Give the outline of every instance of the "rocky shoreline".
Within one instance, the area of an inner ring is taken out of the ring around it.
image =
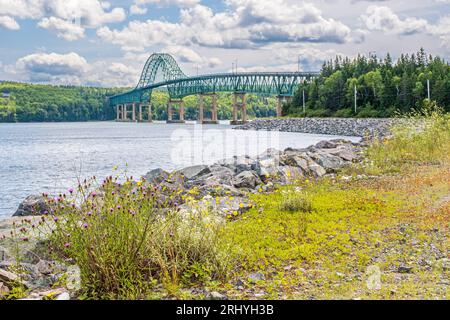
[[[182,215],[197,208],[208,209],[216,219],[235,219],[255,205],[248,198],[249,194],[269,192],[279,185],[287,184],[303,179],[317,179],[324,176],[333,175],[340,169],[362,160],[365,142],[357,143],[341,139],[322,141],[312,146],[301,149],[288,148],[283,151],[271,149],[256,157],[239,156],[223,160],[211,165],[200,165],[188,167],[174,172],[167,172],[161,169],[154,169],[141,178],[146,183],[158,187],[168,193],[179,191],[179,197],[174,204]],[[30,236],[22,245],[20,265],[27,271],[23,274],[12,274],[10,267],[17,260],[12,252],[14,245],[8,238],[12,231],[18,227],[21,219],[33,221],[48,211],[43,196],[35,195],[25,198],[12,218],[1,221],[0,226],[0,290],[2,295],[7,295],[12,288],[11,284],[17,283],[18,279],[26,279],[21,283],[28,289],[26,298],[39,300],[48,298],[59,299],[70,299],[76,297],[76,292],[65,287],[57,287],[58,279],[67,276],[67,270],[73,270],[73,266],[66,266],[38,254],[41,237]],[[195,200],[195,206],[184,200],[187,195]]]
[[[338,135],[343,136],[374,137],[383,137],[390,134],[390,127],[399,121],[399,119],[389,118],[286,118],[284,119],[257,119],[243,125],[235,127],[235,129],[244,130],[262,130],[273,131],[294,132],[316,134]]]

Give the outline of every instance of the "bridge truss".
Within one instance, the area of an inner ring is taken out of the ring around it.
[[[169,93],[170,99],[181,99],[187,96],[197,94],[204,94],[220,92],[247,93],[253,93],[263,95],[272,95],[288,97],[293,96],[298,85],[306,81],[309,81],[317,76],[318,72],[254,72],[214,74],[189,77],[184,74],[172,56],[164,53],[155,53],[150,56],[145,65],[137,86],[133,89],[127,92],[113,96],[109,98],[110,105],[115,106],[121,104],[144,103],[149,103],[151,96],[152,90],[161,87],[166,87]],[[162,80],[156,82],[157,76],[161,76]]]

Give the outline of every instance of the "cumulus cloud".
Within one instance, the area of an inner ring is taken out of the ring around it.
[[[199,3],[201,1],[199,0],[135,0],[136,5],[152,4],[156,5],[160,7],[176,6],[179,7],[188,7],[193,6]]]
[[[0,16],[0,27],[2,27],[11,30],[18,30],[20,29],[20,25],[17,23],[15,19],[9,16]]]
[[[14,17],[36,19],[41,19],[39,26],[55,32],[58,36],[67,40],[72,40],[80,38],[84,35],[84,28],[96,28],[105,24],[124,21],[126,17],[124,8],[113,8],[110,10],[111,5],[107,1],[91,0],[0,0],[0,15],[6,15]],[[64,32],[68,32],[69,36],[63,36]]]
[[[409,35],[426,31],[429,23],[426,20],[412,17],[409,17],[402,20],[388,7],[384,6],[375,6],[373,5],[368,7],[365,14],[361,16],[362,21],[364,22],[368,30],[375,31],[383,31],[388,33],[405,35]]]
[[[88,70],[88,65],[87,61],[76,53],[72,52],[67,54],[60,54],[52,53],[48,54],[44,53],[37,53],[28,55],[19,59],[16,64],[18,69],[36,75],[58,76],[65,75],[80,75]]]
[[[84,37],[84,28],[74,23],[69,22],[69,21],[54,17],[46,18],[41,20],[37,25],[42,28],[47,29],[57,34],[58,37],[70,41],[80,39]]]
[[[147,8],[143,8],[139,6],[134,4],[135,5],[130,6],[130,13],[133,15],[139,15],[146,14],[147,12]]]
[[[137,21],[132,21],[121,30],[116,29],[112,30],[106,26],[99,29],[97,35],[103,40],[120,46],[125,50],[132,50],[141,51],[148,47],[155,45],[190,45],[194,44],[205,47],[244,48],[260,47],[273,42],[286,43],[294,42],[327,43],[341,43],[353,41],[352,31],[340,21],[324,17],[319,9],[309,3],[295,4],[290,4],[285,0],[227,0],[228,11],[215,12],[210,8],[201,4],[180,9],[180,19],[178,23],[157,20]]]
[[[133,64],[130,59],[126,58],[121,62],[117,61],[105,61],[103,60],[91,63],[88,63],[85,58],[73,52],[65,54],[51,53],[34,53],[18,59],[15,65],[8,65],[4,67],[5,71],[11,75],[15,75],[15,78],[21,81],[29,81],[43,83],[79,85],[104,86],[109,86],[113,87],[120,86],[131,86],[135,85],[142,66]]]

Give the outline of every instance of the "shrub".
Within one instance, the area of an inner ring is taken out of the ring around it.
[[[279,210],[283,211],[294,212],[311,212],[313,209],[312,203],[304,193],[296,192],[289,192],[284,194],[279,205]]]
[[[167,291],[172,292],[185,283],[200,282],[225,277],[227,266],[226,244],[221,241],[222,224],[209,217],[208,212],[196,211],[181,213],[178,204],[173,201],[179,197],[179,191],[166,189],[162,186],[155,187],[141,181],[137,182],[127,179],[125,183],[119,184],[115,178],[110,177],[103,182],[98,192],[88,192],[91,184],[83,183],[75,192],[70,190],[68,195],[62,195],[58,198],[49,200],[51,210],[47,219],[54,225],[50,240],[54,252],[60,257],[78,265],[80,269],[84,294],[93,298],[145,298],[155,284],[162,283]]]

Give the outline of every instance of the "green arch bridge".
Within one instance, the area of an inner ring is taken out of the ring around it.
[[[190,95],[199,95],[199,122],[204,123],[218,123],[217,114],[217,92],[233,92],[233,115],[232,124],[247,122],[246,105],[246,93],[253,93],[267,96],[272,95],[278,97],[277,110],[277,116],[281,116],[282,100],[290,100],[299,84],[312,79],[317,76],[319,72],[253,72],[212,74],[190,77],[184,74],[173,57],[165,53],[155,53],[149,57],[143,69],[139,82],[135,88],[127,92],[109,97],[110,106],[116,106],[117,121],[143,121],[143,108],[147,107],[147,121],[151,121],[152,117],[151,108],[151,96],[153,88],[166,87],[170,97],[168,107],[168,122],[184,122],[184,107],[183,98]],[[204,96],[212,96],[212,104],[211,119],[204,120]],[[179,119],[174,121],[173,110],[175,105],[179,106]],[[163,80],[156,82],[157,76]],[[240,112],[241,120],[237,120]],[[131,111],[131,117],[128,116]]]

